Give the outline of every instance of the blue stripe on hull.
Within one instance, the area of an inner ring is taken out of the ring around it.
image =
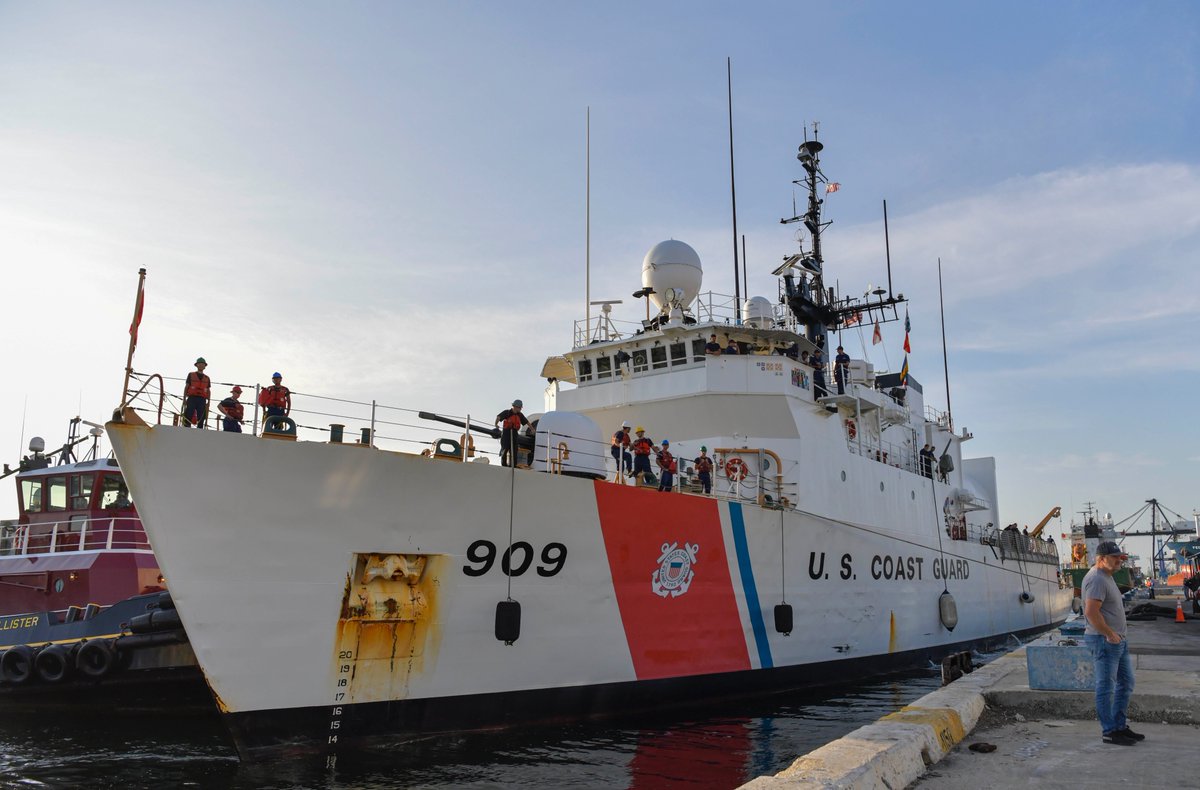
[[[742,581],[747,610],[750,618],[761,668],[773,668],[773,663],[749,554],[742,507],[739,503],[729,503],[730,520],[740,575]]]

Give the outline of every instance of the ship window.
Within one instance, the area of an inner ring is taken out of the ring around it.
[[[100,506],[104,508],[127,508],[131,506],[128,490],[122,478],[115,475],[105,475],[102,484]]]
[[[79,510],[88,508],[92,491],[94,475],[89,474],[87,475],[77,475],[69,477],[69,493],[72,510]]]
[[[646,350],[642,349],[638,349],[633,352],[632,359],[634,372],[644,372],[648,369],[647,354]]]
[[[590,381],[592,377],[592,362],[588,359],[581,359],[578,364],[578,378],[580,382]]]
[[[41,512],[43,501],[43,480],[39,478],[27,479],[21,480],[22,499],[25,511],[28,512]]]
[[[604,356],[598,358],[596,369],[598,379],[606,379],[612,377],[612,361],[610,357]]]
[[[671,344],[670,349],[671,365],[675,366],[687,364],[687,351],[685,343],[680,342]]]
[[[692,347],[693,361],[698,362],[703,362],[706,356],[705,341],[703,338],[692,340]]]
[[[67,478],[64,476],[54,476],[46,479],[46,483],[47,491],[46,495],[48,504],[47,511],[57,511],[66,510],[67,506]]]
[[[666,348],[662,346],[656,346],[651,349],[651,359],[652,369],[657,369],[667,368]]]

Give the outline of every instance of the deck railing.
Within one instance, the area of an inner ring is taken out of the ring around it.
[[[20,525],[9,533],[0,536],[0,556],[19,556],[68,553],[97,550],[151,550],[139,518],[124,516],[113,516],[87,519],[77,517],[57,522]]]

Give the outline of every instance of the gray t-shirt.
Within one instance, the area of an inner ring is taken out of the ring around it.
[[[1084,577],[1080,587],[1084,604],[1089,600],[1101,600],[1100,614],[1111,629],[1122,637],[1126,635],[1127,629],[1124,602],[1118,587],[1112,576],[1094,566]],[[1091,622],[1087,621],[1085,627],[1085,635],[1101,635]]]

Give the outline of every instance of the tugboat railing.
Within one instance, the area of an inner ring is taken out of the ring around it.
[[[103,550],[138,550],[151,551],[151,547],[138,518],[126,516],[107,516],[107,517],[83,519],[76,518],[52,523],[49,532],[31,532],[30,526],[45,526],[45,522],[35,525],[23,524],[9,534],[0,536],[0,556],[27,556],[51,554],[63,554]]]

